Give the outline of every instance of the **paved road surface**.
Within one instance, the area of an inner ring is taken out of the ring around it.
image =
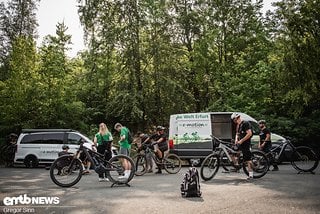
[[[188,168],[183,168],[178,174],[174,175],[165,174],[161,175],[149,174],[140,177],[136,177],[131,182],[132,187],[116,187],[110,188],[110,182],[98,182],[97,175],[93,172],[89,175],[83,176],[80,182],[72,188],[61,188],[57,186],[50,180],[49,171],[42,168],[33,169],[19,168],[0,168],[0,213],[68,213],[75,214],[98,213],[114,214],[149,213],[164,213],[168,214],[175,213],[233,213],[291,213],[295,214],[308,213],[313,214],[320,213],[320,171],[319,166],[315,175],[309,174],[299,174],[289,165],[280,165],[280,172],[270,172],[264,177],[248,183],[243,173],[226,174],[219,172],[213,180],[201,183],[203,198],[181,198],[179,189],[182,178]],[[59,203],[55,205],[34,205],[4,206],[3,201],[4,197],[16,197],[27,193],[27,197],[58,197]]]

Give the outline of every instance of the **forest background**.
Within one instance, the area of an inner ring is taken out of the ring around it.
[[[295,143],[308,144],[319,148],[320,130],[320,59],[320,0],[284,0],[274,3],[275,10],[262,14],[262,0],[175,0],[171,1],[159,0],[98,0],[92,1],[78,0],[78,11],[80,20],[85,32],[86,49],[74,57],[68,57],[67,52],[71,45],[71,35],[67,34],[68,27],[63,23],[57,23],[55,35],[48,35],[40,46],[36,44],[38,23],[36,16],[39,0],[12,0],[0,3],[0,137],[4,139],[11,132],[19,133],[22,128],[70,128],[78,130],[92,138],[100,122],[105,122],[112,131],[114,123],[121,122],[135,132],[139,130],[147,131],[156,125],[168,126],[170,114],[215,111],[245,112],[257,119],[265,119],[273,132],[292,138]]]

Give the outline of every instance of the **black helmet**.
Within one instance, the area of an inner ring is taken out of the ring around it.
[[[64,150],[69,149],[69,146],[67,145],[63,145],[62,148]]]

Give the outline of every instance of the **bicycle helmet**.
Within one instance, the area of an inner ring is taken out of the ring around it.
[[[64,150],[69,149],[69,146],[67,145],[63,145],[62,148]]]
[[[157,126],[156,129],[157,131],[164,130],[165,130],[165,127],[161,126]]]
[[[118,129],[116,128],[118,127],[121,126],[119,127],[123,126],[119,123],[117,123],[114,125],[114,129]]]
[[[266,122],[265,120],[260,120],[259,119],[258,124],[264,124],[265,126]]]
[[[233,114],[232,112],[231,119],[232,120],[233,120],[241,116],[240,115],[240,114],[235,112]]]

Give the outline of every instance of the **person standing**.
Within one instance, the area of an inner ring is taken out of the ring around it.
[[[262,120],[258,121],[258,122],[260,130],[259,136],[260,138],[259,144],[258,146],[260,150],[267,154],[271,151],[272,145],[271,138],[271,134],[270,130],[266,127],[266,122],[265,120]],[[275,162],[273,157],[272,157],[270,165],[271,163],[273,167],[273,170],[271,171],[278,171],[279,169],[277,163]]]
[[[250,124],[248,121],[244,121],[238,113],[233,113],[231,116],[231,120],[235,123],[237,124],[236,134],[235,138],[235,142],[236,146],[240,149],[243,154],[243,161],[245,161],[248,166],[249,177],[246,179],[249,180],[253,179],[253,173],[252,154],[250,150],[251,144],[252,133],[252,129]]]
[[[111,152],[112,142],[113,138],[107,127],[105,123],[100,123],[99,126],[99,132],[95,135],[94,140],[94,145],[96,146],[97,150],[97,152],[103,155],[104,155],[106,160],[110,160],[112,156],[112,150]],[[104,173],[100,174],[99,175],[99,182],[106,181],[108,181],[107,177],[106,179]]]
[[[16,134],[12,133],[8,136],[8,139],[6,147],[6,153],[8,154],[2,154],[5,156],[6,162],[6,166],[11,167],[15,166],[14,165],[14,162],[15,154],[17,150],[17,142],[18,136]]]
[[[119,154],[130,156],[131,145],[128,140],[129,136],[129,129],[121,124],[120,123],[116,123],[114,127],[114,129],[120,133],[120,138],[119,143],[120,147],[119,150]],[[119,179],[128,179],[131,173],[131,166],[129,162],[127,160],[123,159],[121,161],[124,168],[125,169],[124,174],[124,175],[119,177]]]

